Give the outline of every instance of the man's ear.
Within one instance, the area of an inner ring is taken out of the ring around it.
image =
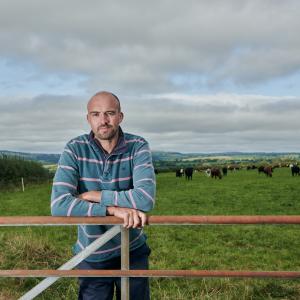
[[[123,120],[124,116],[123,112],[120,112],[120,124]]]

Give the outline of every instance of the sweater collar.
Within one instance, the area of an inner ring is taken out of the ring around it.
[[[119,135],[117,144],[113,150],[112,153],[108,154],[103,148],[98,140],[96,139],[94,134],[93,131],[90,131],[88,138],[89,141],[92,146],[97,150],[102,152],[105,156],[116,155],[124,153],[127,151],[128,147],[126,143],[124,134],[120,126],[119,128]]]

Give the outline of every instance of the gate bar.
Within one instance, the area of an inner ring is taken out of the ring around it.
[[[147,223],[149,225],[179,225],[214,224],[300,224],[300,215],[260,215],[250,216],[246,215],[242,216],[224,216],[220,215],[214,216],[198,216],[192,215],[188,216],[148,216]],[[0,217],[0,226],[19,226],[36,225],[40,226],[57,225],[75,225],[79,224],[110,225],[122,225],[123,221],[119,218],[110,216],[104,217],[63,217],[41,216],[15,216],[13,217]]]
[[[295,279],[300,278],[300,271],[242,271],[220,270],[80,270],[76,269],[72,270],[62,270],[0,270],[0,277],[76,277],[146,277],[216,277],[230,277],[253,278],[272,278]]]

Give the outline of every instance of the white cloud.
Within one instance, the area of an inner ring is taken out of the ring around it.
[[[299,75],[300,65],[300,41],[298,37],[300,25],[300,2],[295,0],[279,1],[244,1],[232,0],[228,1],[168,0],[146,2],[142,1],[64,1],[11,0],[0,3],[0,87],[2,91],[0,98],[0,149],[60,152],[67,140],[88,130],[85,120],[85,101],[98,90],[110,90],[120,96],[125,113],[124,129],[147,137],[154,149],[182,151],[263,150],[273,151],[298,150],[300,95]],[[259,94],[258,87],[267,86],[268,93]],[[293,78],[291,85],[288,78]]]

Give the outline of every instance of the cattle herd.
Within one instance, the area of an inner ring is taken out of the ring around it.
[[[221,179],[225,176],[227,176],[228,171],[234,172],[239,170],[241,168],[237,165],[228,165],[230,166],[225,166],[221,168],[217,167],[208,168],[204,170],[200,170],[198,171],[202,171],[207,175],[205,176],[210,177],[216,179]],[[267,177],[272,177],[273,172],[275,168],[280,167],[279,165],[271,166],[260,166],[258,167],[254,165],[251,165],[244,168],[250,170],[258,169],[258,174],[264,173]],[[193,174],[193,173],[198,170],[191,167],[190,167],[183,169],[185,168],[176,169],[175,173],[176,177],[184,177],[184,175],[187,180],[192,180]],[[299,175],[300,177],[300,169],[298,165],[296,164],[290,164],[289,167],[291,171],[292,176],[296,176]]]

